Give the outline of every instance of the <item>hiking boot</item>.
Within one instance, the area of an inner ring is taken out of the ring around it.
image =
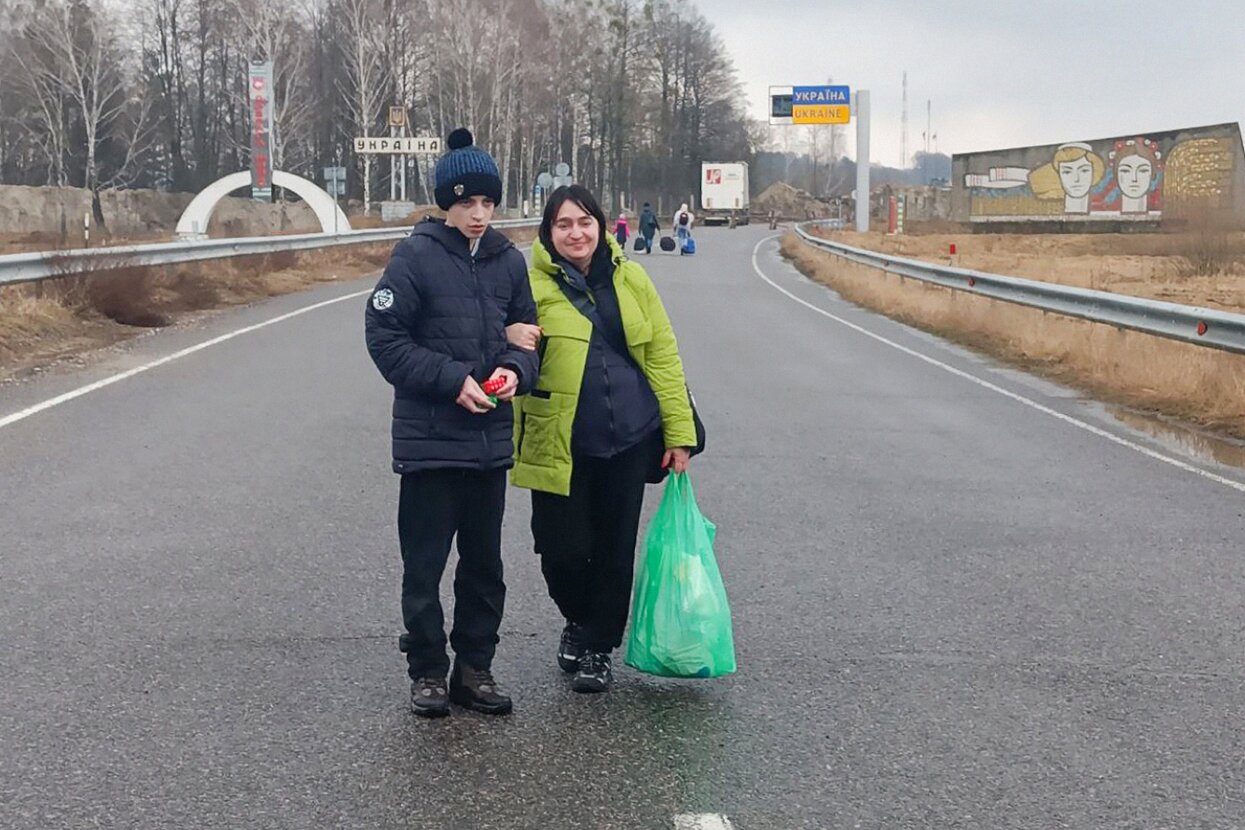
[[[582,693],[602,693],[608,691],[612,681],[611,657],[609,653],[589,650],[585,650],[581,656],[578,669],[572,681],[572,687],[574,691]]]
[[[487,714],[502,715],[512,711],[512,699],[502,692],[488,669],[475,669],[456,659],[450,682],[449,697],[452,702],[470,709]]]
[[[585,649],[583,643],[583,632],[582,627],[575,623],[568,622],[561,635],[557,656],[557,661],[561,670],[566,673],[573,673],[578,670],[581,657]]]
[[[450,713],[447,686],[444,677],[425,677],[412,681],[410,696],[412,712],[422,717],[434,718],[446,716]]]

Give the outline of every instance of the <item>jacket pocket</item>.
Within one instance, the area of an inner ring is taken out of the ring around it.
[[[521,462],[548,467],[568,462],[570,458],[571,421],[573,416],[574,396],[558,393],[549,393],[550,398],[529,396],[523,397],[521,406],[522,432],[518,455]]]
[[[392,411],[395,436],[401,433],[404,438],[412,439],[437,437],[439,433],[438,407],[425,401],[395,398]],[[446,413],[440,412],[442,418]]]

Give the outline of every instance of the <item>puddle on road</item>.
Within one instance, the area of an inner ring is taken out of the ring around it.
[[[1221,436],[1217,436],[1192,428],[1170,422],[1158,417],[1119,407],[1109,406],[1106,410],[1120,422],[1155,439],[1168,448],[1204,461],[1245,469],[1245,442]]]

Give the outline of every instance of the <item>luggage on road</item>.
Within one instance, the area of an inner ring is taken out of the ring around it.
[[[687,236],[684,240],[681,253],[685,255],[694,255],[696,251],[696,245],[694,240],[691,236]]]
[[[640,671],[660,676],[708,678],[733,673],[736,667],[729,603],[713,551],[716,527],[700,513],[687,472],[669,475],[660,506],[645,536],[645,555],[636,574],[625,663]]]
[[[673,252],[676,247],[675,240],[669,236],[662,236],[659,243],[662,251],[669,252]]]
[[[633,251],[645,251],[647,247],[645,239],[642,235],[637,235],[634,240],[633,245]]]

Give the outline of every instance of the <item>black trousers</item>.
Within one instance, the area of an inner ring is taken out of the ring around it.
[[[406,632],[402,639],[411,679],[427,676],[444,677],[449,669],[439,585],[456,535],[459,557],[454,583],[455,601],[453,627],[449,640],[457,656],[475,669],[489,669],[494,656],[506,593],[501,556],[501,532],[506,486],[506,472],[441,469],[404,474],[401,478],[398,525],[403,564],[401,605]]]
[[[568,621],[584,627],[586,646],[606,653],[620,645],[629,613],[636,543],[648,467],[652,462],[653,449],[649,439],[634,447],[610,458],[575,457],[569,497],[534,490],[532,494],[532,533],[550,596]]]

